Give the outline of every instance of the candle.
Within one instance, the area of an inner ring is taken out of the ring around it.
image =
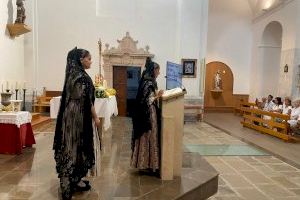
[[[23,85],[23,89],[26,89],[26,82],[24,81]]]
[[[18,89],[18,82],[16,80],[16,84],[15,89]]]
[[[105,80],[103,80],[103,87],[106,88],[107,88],[107,81]]]
[[[9,81],[6,81],[6,88],[8,91],[9,87]]]
[[[4,88],[3,83],[2,81],[1,84],[2,90],[0,91],[4,92]]]

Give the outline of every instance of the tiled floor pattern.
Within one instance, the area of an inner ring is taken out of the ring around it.
[[[233,200],[238,199],[261,200],[259,199],[267,200],[271,199],[278,200],[300,200],[300,170],[291,166],[272,156],[205,156],[205,159],[220,173],[219,180],[219,190],[217,194],[209,199],[214,200]],[[39,129],[40,134],[36,135],[37,144],[36,149],[25,149],[23,154],[19,156],[4,155],[0,155],[0,199],[58,199],[58,182],[53,165],[54,167],[53,153],[51,150],[52,145],[54,122],[43,129]],[[247,145],[247,144],[205,123],[197,124],[186,124],[184,130],[184,144],[189,145]],[[76,196],[74,199],[100,199],[101,194],[109,193],[110,187],[116,177],[111,175],[109,169],[106,176],[93,182],[94,186],[100,186],[96,190]],[[111,167],[112,170],[117,167],[119,175],[126,174],[125,170],[128,166],[128,160],[124,160],[119,163],[115,163],[113,159],[107,159],[104,164]],[[129,179],[119,191],[121,193],[131,193],[137,191],[125,185],[133,185],[138,184],[133,180]],[[116,155],[118,151],[116,145],[112,144],[103,149],[103,154],[111,153],[111,155]],[[124,155],[130,153],[128,145],[124,145],[120,153]],[[125,125],[121,123],[119,127],[126,130],[130,128],[130,121],[127,120]],[[151,189],[146,176],[143,180],[140,179],[139,183],[145,181],[145,190]],[[116,197],[112,200],[128,200],[132,198],[120,197]],[[107,143],[115,138],[109,137],[105,139]],[[128,136],[124,136],[127,144],[130,140]],[[274,145],[274,152],[276,148]]]
[[[253,129],[247,128],[242,126],[240,122],[242,120],[241,116],[235,115],[232,113],[205,113],[204,121],[213,126],[218,127],[233,136],[241,139],[257,146],[261,147],[283,159],[286,162],[291,163],[295,166],[300,169],[300,143],[294,143],[286,142],[276,137],[274,137],[268,134],[263,134]]]
[[[217,172],[197,153],[185,153],[183,161],[184,168],[182,176],[172,181],[163,181],[155,176],[140,172],[130,168],[131,142],[131,121],[127,118],[118,118],[113,119],[113,128],[103,134],[103,145],[100,177],[89,177],[92,187],[91,191],[84,193],[76,193],[73,199],[96,200],[123,200],[135,199],[164,200],[172,199],[192,190],[202,184],[207,182],[212,177],[217,176]],[[36,200],[52,200],[59,199],[59,182],[55,170],[55,164],[52,151],[53,135],[55,125],[52,121],[44,129],[38,129],[39,133],[35,136],[37,144],[32,148],[26,148],[21,155],[17,156],[9,155],[0,155],[0,200],[11,200],[15,199],[23,200],[27,199]]]
[[[219,190],[217,194],[209,199],[212,200],[234,200],[238,199],[257,200],[300,200],[300,170],[283,162],[280,160],[272,156],[205,156],[205,159],[220,173],[219,178]],[[225,145],[246,145],[245,143],[227,134],[222,131],[204,123],[200,123],[196,125],[190,124],[185,126],[184,144],[188,144]],[[277,149],[274,145],[274,151]]]
[[[251,155],[255,156],[264,155],[269,155],[269,154],[254,147],[250,145],[237,145],[217,144],[210,145],[208,144],[197,144],[199,145],[191,144],[193,145],[186,144],[185,147],[184,152],[190,152],[199,153],[200,155],[207,156],[247,156]]]

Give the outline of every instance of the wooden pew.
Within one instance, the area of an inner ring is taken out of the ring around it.
[[[39,96],[37,96],[35,101],[33,105],[33,112],[50,112],[50,101],[53,97],[60,96],[61,96],[62,92],[60,91],[44,91],[43,95]]]
[[[286,115],[278,113],[265,111],[259,109],[246,107],[242,107],[241,109],[243,113],[243,119],[241,123],[244,127],[248,127],[256,130],[262,133],[264,133],[275,136],[285,141],[290,141],[294,140],[294,137],[290,136],[289,133],[289,126],[287,122],[290,118],[289,115]],[[264,119],[264,116],[268,116],[271,120],[265,119]]]
[[[247,102],[245,102],[241,100],[240,104],[239,105],[239,106],[234,108],[234,114],[237,115],[235,114],[243,115],[242,107],[243,108],[253,108],[257,105],[255,103]]]

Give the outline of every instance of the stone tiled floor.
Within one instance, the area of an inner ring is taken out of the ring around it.
[[[129,119],[117,117],[113,121],[113,127],[109,131],[104,133],[100,177],[89,177],[92,187],[91,191],[84,193],[76,193],[73,199],[102,200],[123,200],[136,199],[165,200],[180,196],[184,193],[192,190],[207,182],[213,177],[217,177],[217,173],[198,153],[184,153],[184,166],[182,176],[172,181],[163,181],[156,177],[130,168],[129,166],[131,151],[130,142],[131,144],[131,123]],[[6,155],[0,155],[0,199],[17,199],[50,200],[59,199],[59,182],[55,170],[52,147],[54,126],[56,123],[52,122],[36,130],[39,134],[36,135],[36,143],[35,148],[28,148],[24,149],[23,154],[18,156]]]
[[[235,115],[232,113],[205,113],[204,121],[214,126],[226,131],[231,135],[261,147],[269,151],[288,162],[297,167],[300,168],[300,143],[288,143],[275,137],[271,136],[267,134],[262,134],[255,130],[249,128],[243,127],[239,122],[243,119],[239,116]]]
[[[279,200],[284,199],[289,200],[300,199],[300,170],[285,163],[273,156],[205,156],[204,158],[220,173],[219,180],[219,190],[217,194],[209,199],[214,200],[224,200],[247,199],[251,200],[270,199]],[[35,149],[25,149],[23,154],[19,156],[4,155],[0,155],[0,199],[48,199],[46,200],[58,199],[58,182],[54,168],[53,152],[51,151],[53,136],[53,130],[54,124],[53,122],[37,130],[39,133],[36,137],[37,144]],[[93,190],[83,194],[76,194],[74,199],[101,199],[126,200],[133,199],[128,194],[138,195],[153,190],[153,186],[165,184],[158,179],[153,179],[141,174],[137,174],[138,179],[132,178],[128,178],[128,170],[130,150],[129,141],[130,143],[130,121],[121,119],[113,131],[119,133],[120,129],[125,130],[125,134],[115,134],[112,136],[106,135],[104,138],[104,143],[109,144],[103,148],[102,173],[102,177],[97,179],[92,179]],[[184,144],[189,145],[247,145],[247,144],[205,123],[197,124],[186,124],[184,128]],[[187,158],[190,156],[198,157],[193,154],[185,154],[185,160],[183,164],[185,174],[187,178],[180,181],[186,183],[186,187],[182,187],[176,183],[167,189],[171,193],[185,188],[204,177],[204,173],[188,174],[192,165],[196,166],[198,162],[193,162]],[[168,196],[167,190],[162,190],[158,191],[161,195],[156,198],[152,195],[152,199],[163,199]],[[117,182],[123,186],[114,191],[111,186]],[[121,160],[111,159],[121,154]]]
[[[219,178],[219,190],[217,194],[209,199],[212,200],[233,200],[237,199],[262,200],[268,200],[272,199],[277,200],[293,200],[300,199],[300,170],[272,156],[205,156],[205,159],[220,173]],[[189,133],[184,138],[185,144],[214,144],[238,144],[245,145],[247,144],[229,135],[222,131],[204,123],[200,123],[196,125],[192,124],[185,126],[185,133]]]

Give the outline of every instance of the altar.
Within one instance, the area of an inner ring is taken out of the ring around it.
[[[33,144],[35,144],[35,140],[32,129],[31,122],[32,117],[30,113],[25,111],[20,111],[22,112],[0,112],[0,153],[9,154],[21,154],[22,152],[23,147],[32,147]]]
[[[104,130],[107,130],[111,125],[111,121],[110,119],[113,115],[116,116],[118,115],[118,110],[116,98],[115,96],[111,96],[107,98],[96,98],[95,101],[94,105],[95,107],[96,113],[99,118],[103,118],[103,126]],[[53,97],[50,101],[50,116],[52,119],[56,119],[58,114],[60,103],[61,98],[60,96],[58,97]]]

